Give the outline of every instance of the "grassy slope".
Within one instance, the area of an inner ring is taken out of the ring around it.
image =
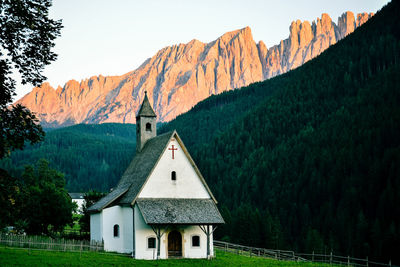
[[[9,266],[161,266],[159,267],[168,266],[211,266],[216,267],[221,266],[228,266],[232,267],[237,266],[322,266],[329,266],[326,264],[320,264],[302,263],[282,261],[280,262],[275,260],[269,259],[241,256],[221,251],[217,251],[217,257],[213,260],[182,259],[174,260],[147,261],[143,260],[132,260],[131,258],[118,255],[108,254],[101,254],[93,252],[85,253],[61,252],[34,250],[8,248],[0,247],[0,264],[2,267]]]

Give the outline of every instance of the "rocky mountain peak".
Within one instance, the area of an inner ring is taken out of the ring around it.
[[[44,126],[62,126],[78,123],[95,123],[112,122],[135,123],[135,113],[138,109],[146,91],[159,121],[168,121],[187,111],[200,101],[212,95],[237,88],[281,74],[297,67],[318,55],[331,45],[355,30],[359,26],[366,22],[374,14],[362,13],[355,18],[353,13],[347,12],[338,18],[337,26],[327,14],[323,14],[317,20],[312,22],[296,20],[292,22],[289,28],[289,37],[278,44],[268,49],[262,40],[257,45],[253,38],[250,26],[226,33],[210,43],[203,43],[195,38],[186,44],[179,44],[166,47],[160,50],[152,57],[148,59],[137,69],[121,76],[93,76],[82,81],[70,80],[63,87],[58,86],[56,91],[48,83],[44,83],[18,101],[36,113]]]

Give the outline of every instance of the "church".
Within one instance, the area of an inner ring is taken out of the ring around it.
[[[130,254],[137,259],[198,258],[209,258],[214,256],[213,243],[213,233],[217,226],[225,222],[216,206],[217,202],[192,158],[176,131],[162,134],[157,136],[156,121],[156,115],[145,92],[144,99],[136,117],[136,154],[117,185],[112,191],[89,208],[90,216],[90,239],[97,241],[104,241],[104,250]]]

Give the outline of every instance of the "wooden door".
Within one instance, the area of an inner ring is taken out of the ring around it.
[[[171,231],[168,236],[168,257],[181,257],[182,255],[182,237],[180,233],[178,231],[174,230],[175,231]]]

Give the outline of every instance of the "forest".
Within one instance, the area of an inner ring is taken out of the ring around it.
[[[208,98],[174,120],[159,127],[159,133],[177,129],[215,196],[226,223],[215,232],[215,238],[256,247],[290,249],[300,252],[324,252],[369,258],[378,261],[400,263],[400,173],[400,23],[397,18],[400,13],[400,1],[392,1],[366,23],[352,34],[327,50],[317,58],[290,72],[269,80]],[[44,142],[21,151],[16,151],[0,165],[14,175],[18,175],[23,164],[34,162],[43,157],[49,160],[52,166],[65,173],[68,191],[93,189],[107,191],[115,185],[134,154],[135,146],[134,125],[103,124],[99,125],[79,125],[47,132]]]

